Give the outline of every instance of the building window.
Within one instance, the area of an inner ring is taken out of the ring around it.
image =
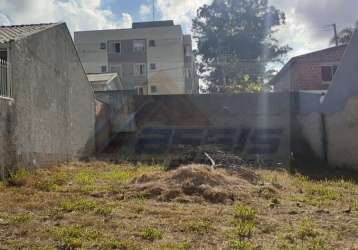
[[[191,51],[191,46],[185,45],[184,48],[184,54],[186,57],[190,57],[192,52]]]
[[[103,65],[101,67],[101,72],[103,73],[107,72],[107,66]]]
[[[143,95],[144,93],[144,89],[145,88],[138,86],[134,88],[137,90],[137,94],[139,95]]]
[[[144,52],[145,50],[145,40],[133,40],[133,52]]]
[[[189,68],[185,68],[185,77],[187,78],[191,78],[191,69]]]
[[[156,68],[156,64],[155,63],[151,63],[150,65],[150,69],[153,70],[157,69]]]
[[[136,76],[140,76],[145,75],[146,71],[146,65],[142,63],[138,64],[134,64],[134,75]]]
[[[336,65],[331,65],[333,66],[322,66],[321,69],[321,78],[323,83],[328,83],[332,82],[334,74],[336,73],[337,67]]]
[[[115,53],[121,53],[121,44],[119,43],[115,43],[114,45],[114,49]]]
[[[106,43],[100,43],[100,49],[105,50],[106,48]]]
[[[10,79],[8,78],[9,72],[7,57],[7,51],[5,50],[0,50],[0,96],[11,97],[12,95],[12,89]]]
[[[157,87],[154,85],[152,85],[151,88],[151,93],[156,93],[157,91]]]
[[[149,40],[149,47],[156,47],[156,45],[155,40]]]

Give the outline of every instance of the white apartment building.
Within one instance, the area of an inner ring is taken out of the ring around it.
[[[75,32],[74,39],[81,61],[87,74],[102,73],[117,73],[120,77],[124,89],[136,89],[139,94],[159,95],[178,94],[194,94],[199,92],[198,80],[195,69],[194,58],[192,48],[192,41],[190,35],[184,35],[180,25],[174,25],[174,21],[156,21],[154,22],[147,22],[133,23],[132,29],[119,29],[105,30],[85,31]]]

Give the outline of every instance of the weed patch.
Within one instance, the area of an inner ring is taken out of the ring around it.
[[[107,216],[111,215],[112,211],[112,208],[101,204],[101,205],[91,200],[84,199],[81,199],[77,200],[69,200],[61,202],[59,206],[59,210],[66,213],[74,212],[78,212],[83,213],[93,212],[97,215],[103,216]]]
[[[289,232],[279,237],[278,244],[277,242],[277,247],[281,249],[304,249],[315,250],[326,249],[324,241],[320,236],[320,234],[312,220],[309,218],[305,218],[297,223],[295,227],[288,230]]]
[[[7,214],[3,213],[1,214],[0,215],[0,219],[1,219],[3,224],[16,225],[28,223],[32,220],[33,216],[31,213],[25,213],[11,214]]]
[[[256,211],[253,209],[242,204],[238,204],[234,206],[234,218],[233,223],[235,227],[231,233],[231,238],[232,238],[229,242],[229,248],[232,249],[249,250],[254,249],[252,244],[250,240],[251,240],[253,232],[256,226],[255,217],[256,219]]]
[[[231,240],[228,245],[229,249],[236,250],[253,250],[255,249],[251,242],[239,240]]]
[[[84,242],[97,240],[96,239],[101,235],[98,231],[89,229],[79,226],[63,226],[65,227],[56,228],[58,229],[54,230],[54,235],[57,241],[59,241],[61,247],[65,249],[74,249],[79,248],[83,246]]]
[[[160,229],[148,227],[143,229],[140,235],[143,239],[152,241],[162,239],[163,235],[163,233]]]
[[[77,201],[65,201],[61,203],[60,203],[59,207],[62,211],[67,212],[74,212],[72,211],[85,212],[92,211],[97,208],[97,206],[96,202],[89,200],[83,199],[81,199]]]
[[[18,170],[10,173],[8,178],[6,182],[7,186],[21,187],[26,185],[28,183],[30,175],[30,172],[26,169],[22,168]]]
[[[188,250],[192,249],[191,244],[187,242],[176,242],[172,243],[168,243],[164,245],[161,245],[160,249],[165,250]]]
[[[245,206],[241,204],[238,204],[234,206],[234,217],[239,221],[252,221],[254,220],[256,215],[256,211],[253,209],[249,207]]]
[[[182,225],[182,230],[185,232],[193,233],[198,234],[206,234],[213,230],[214,229],[211,221],[207,220],[194,220],[187,222]]]
[[[136,241],[130,240],[123,240],[111,239],[107,239],[102,241],[101,241],[99,245],[100,249],[106,249],[104,250],[111,249],[123,249],[138,250],[142,249],[140,245]]]
[[[102,216],[110,216],[112,213],[113,209],[110,207],[97,207],[95,210],[95,214]]]
[[[68,174],[62,171],[58,171],[51,176],[48,176],[36,181],[34,185],[36,189],[40,190],[41,191],[49,192],[53,191],[57,191],[59,190],[61,186],[66,185],[70,178]]]

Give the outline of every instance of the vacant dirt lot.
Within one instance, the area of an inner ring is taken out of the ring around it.
[[[221,170],[214,170],[202,165],[191,165],[167,172],[161,165],[119,165],[100,162],[75,163],[38,170],[34,172],[20,171],[13,175],[9,182],[0,184],[0,249],[245,249],[358,249],[358,186],[354,179],[337,177],[320,177],[314,180],[303,174],[293,174],[283,170],[245,168],[236,172]]]

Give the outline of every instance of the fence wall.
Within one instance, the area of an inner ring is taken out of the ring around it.
[[[6,169],[11,167],[14,162],[15,156],[14,139],[13,135],[14,126],[13,122],[14,118],[14,104],[12,100],[0,97],[0,174],[2,178],[3,177]]]
[[[108,105],[110,110],[109,109],[110,114],[111,126],[114,133],[125,132],[132,132],[136,131],[136,129],[133,116],[128,109],[131,105],[132,99],[131,97],[138,95],[135,90],[119,90],[117,91],[96,91],[95,94],[96,99]]]
[[[358,73],[357,69],[358,61],[358,32],[356,32],[346,50],[323,103],[317,108],[308,111],[308,112],[300,114],[300,121],[304,134],[306,140],[317,156],[331,165],[341,167],[347,167],[353,169],[358,170],[358,142],[357,138],[358,132]]]
[[[230,152],[237,153],[248,159],[260,158],[285,162],[289,160],[290,154],[290,131],[291,101],[290,94],[271,93],[271,94],[211,95],[181,95],[159,96],[134,96],[128,103],[129,116],[133,116],[137,130],[132,144],[123,146],[132,148],[138,154],[165,154],[180,146],[204,146],[209,145],[218,146]]]
[[[110,109],[109,105],[99,101],[96,101],[96,124],[95,128],[96,130],[95,134],[96,148],[96,152],[100,152],[105,149],[110,141],[112,133],[112,126],[110,116]]]

